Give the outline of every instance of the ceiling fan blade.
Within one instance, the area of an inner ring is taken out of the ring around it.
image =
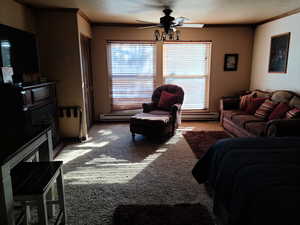
[[[167,8],[173,8],[176,0],[152,0],[152,3],[145,3],[146,6],[164,9]]]
[[[174,21],[176,25],[184,25],[182,24],[186,21],[187,21],[191,20],[185,17],[179,17],[174,20]]]
[[[184,24],[179,27],[190,28],[203,28],[204,26],[204,24]]]
[[[160,27],[160,25],[151,25],[149,26],[137,27],[137,29],[146,29],[153,28]]]
[[[155,23],[147,21],[140,20],[136,20],[136,22],[143,23],[147,25],[149,24],[154,25],[158,24],[157,25],[159,24],[157,23]]]
[[[147,0],[129,0],[134,2],[139,5],[143,4],[142,5],[142,10],[147,10],[148,7],[148,9],[157,10],[162,10],[166,8],[173,8],[175,1],[178,1],[176,0],[151,0],[151,2],[147,2]]]

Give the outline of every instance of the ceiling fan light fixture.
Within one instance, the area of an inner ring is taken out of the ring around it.
[[[155,30],[154,33],[154,37],[155,41],[159,41],[176,40],[180,40],[180,36],[181,32],[180,31],[175,29],[176,30],[170,29],[168,33],[164,32],[166,31]]]
[[[201,28],[205,25],[203,24],[185,24],[184,22],[190,19],[183,17],[179,17],[175,19],[175,18],[169,15],[173,12],[172,11],[169,7],[166,7],[163,11],[165,15],[165,16],[161,17],[160,19],[160,23],[159,23],[155,25],[149,25],[145,27],[142,27],[142,29],[157,27],[161,29],[163,29],[163,31],[159,30],[155,30],[153,34],[155,40],[158,41],[175,40],[179,41],[181,32],[175,28],[179,27],[186,28],[184,27],[193,28]],[[138,22],[144,22],[139,20],[138,20]]]

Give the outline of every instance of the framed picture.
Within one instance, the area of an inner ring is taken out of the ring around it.
[[[13,78],[12,80],[13,72],[13,68],[11,67],[1,67],[1,71],[0,74],[2,75],[1,77],[0,75],[1,79],[0,78],[1,82],[6,83],[13,83]]]
[[[267,71],[274,73],[286,73],[287,71],[288,53],[289,51],[290,33],[286,33],[284,34],[277,35],[271,37],[270,57],[269,58],[269,70]]]
[[[224,63],[224,71],[237,71],[238,61],[238,54],[225,54]]]

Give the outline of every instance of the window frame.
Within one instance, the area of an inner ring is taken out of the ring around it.
[[[165,84],[165,80],[167,77],[174,78],[179,78],[183,79],[187,78],[197,78],[206,77],[205,84],[205,99],[207,107],[208,108],[202,109],[183,109],[182,112],[184,114],[195,114],[203,112],[209,112],[210,110],[210,82],[211,66],[212,50],[213,44],[212,46],[212,41],[208,40],[204,40],[202,41],[166,41],[162,43],[162,80],[163,84]],[[164,58],[166,53],[164,49],[164,46],[168,44],[209,44],[209,48],[207,64],[207,75],[173,75],[171,76],[165,75],[165,69],[166,67]]]
[[[153,77],[153,92],[157,86],[157,51],[158,47],[155,41],[147,40],[106,40],[106,50],[107,58],[106,56],[107,61],[107,65],[108,79],[108,89],[109,93],[108,95],[110,99],[110,112],[115,112],[119,110],[113,110],[113,85],[112,66],[111,48],[111,44],[115,43],[118,44],[149,44],[153,45],[153,72],[154,70]],[[121,111],[128,110],[136,110],[134,109],[125,109]]]

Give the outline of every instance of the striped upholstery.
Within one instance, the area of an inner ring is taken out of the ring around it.
[[[247,107],[247,106],[251,101],[254,96],[254,93],[252,93],[247,95],[241,96],[240,101],[240,108],[241,110],[245,110]]]
[[[294,108],[290,110],[286,113],[286,119],[291,119],[300,118],[300,109],[296,108]]]
[[[269,100],[266,100],[256,111],[254,115],[259,118],[263,119],[267,119],[269,115],[270,115],[277,104],[278,103],[273,102]]]

